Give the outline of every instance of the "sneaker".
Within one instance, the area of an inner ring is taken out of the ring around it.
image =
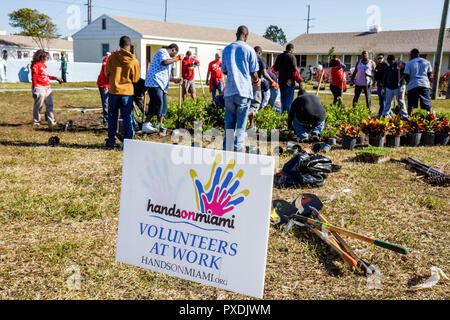
[[[165,135],[167,131],[167,129],[162,125],[161,125],[157,127],[158,130],[160,134],[161,134]]]
[[[297,140],[297,142],[301,143],[305,143],[308,139],[308,137],[298,136],[296,140]]]
[[[145,122],[142,127],[142,132],[147,133],[153,133],[157,131],[158,130],[154,127],[153,126],[150,122]]]
[[[312,132],[311,137],[312,141],[314,141],[315,142],[320,141],[320,133],[316,132]]]

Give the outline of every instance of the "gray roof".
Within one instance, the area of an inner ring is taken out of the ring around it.
[[[12,35],[0,35],[0,46],[7,46],[21,48],[38,49],[38,45],[33,41],[32,37],[28,36]],[[73,49],[73,41],[66,40],[62,39],[51,39],[47,44],[47,49],[69,50],[72,51]]]
[[[226,44],[230,43],[236,40],[236,30],[197,26],[143,19],[125,17],[112,15],[107,14],[108,17],[115,20],[144,36],[150,36],[177,39],[182,39],[186,40],[214,42]],[[264,52],[283,52],[284,48],[276,43],[254,33],[250,32],[247,42],[250,46],[261,46]]]
[[[327,55],[331,47],[334,46],[336,54],[358,54],[364,49],[370,49],[375,52],[392,53],[409,53],[413,48],[417,48],[420,52],[427,53],[432,53],[436,51],[439,29],[425,29],[423,30],[380,31],[376,33],[368,32],[362,32],[303,34],[299,36],[290,42],[294,44],[294,51],[298,54],[316,54]],[[444,52],[450,52],[450,29],[446,29],[444,44]]]

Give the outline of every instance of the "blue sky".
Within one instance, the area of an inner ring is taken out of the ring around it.
[[[279,26],[283,29],[287,36],[288,41],[301,34],[306,32],[307,5],[311,4],[311,18],[315,19],[311,23],[310,33],[342,32],[363,31],[367,30],[367,21],[378,17],[383,30],[427,29],[434,28],[439,28],[444,0],[412,0],[404,1],[382,0],[360,0],[356,2],[348,0],[249,0],[193,0],[189,1],[173,0],[168,0],[168,22],[208,26],[229,29],[235,29],[242,24],[247,25],[252,32],[262,35],[267,27],[272,24]],[[81,13],[81,27],[85,26],[87,17],[86,0],[17,0],[13,1],[3,1],[0,10],[0,30],[15,31],[9,25],[8,13],[18,9],[26,7],[36,9],[50,16],[57,25],[59,34],[65,36],[73,34],[76,30],[68,30],[67,23],[70,16],[67,12],[68,7],[72,5],[79,6]],[[164,20],[164,0],[93,0],[93,19],[105,13],[124,16],[156,20]],[[376,5],[379,9],[366,13],[370,5]],[[450,16],[446,26],[450,27]]]

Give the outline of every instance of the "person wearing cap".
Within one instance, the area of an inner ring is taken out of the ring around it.
[[[61,77],[64,83],[68,82],[67,81],[67,75],[68,59],[67,55],[65,51],[62,51],[61,54],[61,64],[60,68],[61,72]]]
[[[406,83],[404,78],[404,74],[405,64],[401,61],[396,61],[394,55],[388,55],[387,60],[388,65],[384,72],[383,86],[383,90],[385,93],[385,102],[384,109],[381,116],[389,117],[393,115],[391,109],[393,98],[395,97],[399,105],[400,109],[400,116],[402,120],[408,120],[408,114],[406,105],[405,101]]]
[[[192,57],[192,51],[187,51],[185,56],[182,62],[182,76],[183,80],[182,89],[183,101],[186,100],[187,94],[189,93],[194,101],[196,101],[196,91],[194,78],[195,74],[195,67],[199,66],[200,62],[196,59]]]
[[[337,101],[341,101],[342,103],[342,94],[346,87],[345,70],[345,65],[341,63],[341,61],[340,60],[336,58],[331,61],[331,67],[332,65],[331,74],[331,80],[330,89],[334,97],[333,105],[337,103]]]
[[[246,43],[249,33],[247,26],[241,26],[237,29],[236,36],[236,40],[223,49],[222,69],[223,73],[227,75],[226,89],[224,94],[225,106],[225,136],[223,144],[224,150],[243,152],[245,141],[245,132],[247,125],[249,107],[253,97],[253,87],[260,87],[260,80],[257,73],[259,69],[257,56],[254,49]]]
[[[110,52],[107,52],[105,57],[103,59],[101,68],[100,73],[97,79],[97,86],[98,86],[101,98],[103,114],[103,124],[106,125],[108,124],[108,114],[109,92],[109,80],[106,76],[105,73],[105,69],[108,59],[111,54]]]
[[[321,103],[318,97],[311,94],[307,94],[301,89],[300,89],[297,97],[292,104],[290,110],[288,117],[288,130],[294,129],[297,136],[297,142],[304,142],[309,138],[308,133],[311,132],[311,137],[313,141],[319,141],[321,137],[324,128],[326,116],[326,110]]]
[[[145,81],[145,85],[148,89],[150,100],[146,121],[142,127],[142,131],[146,133],[151,133],[159,131],[161,133],[165,133],[166,129],[163,124],[164,117],[167,112],[167,91],[169,87],[169,82],[181,83],[182,79],[172,77],[171,73],[173,65],[184,58],[184,54],[177,55],[180,49],[174,42],[167,47],[162,48],[156,52],[149,67]],[[155,128],[150,121],[155,115],[158,119],[158,124]]]
[[[123,136],[124,139],[133,139],[134,132],[132,122],[133,102],[134,88],[133,83],[136,83],[140,77],[140,68],[139,63],[135,56],[131,51],[131,39],[127,36],[121,36],[119,43],[120,49],[112,54],[107,60],[105,68],[105,75],[109,80],[108,130],[108,137],[106,140],[106,146],[111,148],[115,146],[115,140],[118,124],[119,109],[122,118],[124,131]]]
[[[408,114],[412,113],[413,109],[418,108],[420,100],[420,107],[430,112],[432,108],[431,97],[431,88],[430,79],[432,76],[432,68],[430,62],[425,59],[420,57],[420,53],[418,49],[412,49],[410,55],[410,61],[405,65],[404,77],[408,85],[407,90],[408,88]]]

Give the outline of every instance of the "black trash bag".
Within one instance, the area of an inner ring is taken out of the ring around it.
[[[331,160],[323,155],[302,153],[295,156],[285,164],[280,174],[275,178],[275,186],[279,188],[285,188],[297,186],[319,187],[323,186],[329,173],[337,171],[340,167],[333,165]]]

